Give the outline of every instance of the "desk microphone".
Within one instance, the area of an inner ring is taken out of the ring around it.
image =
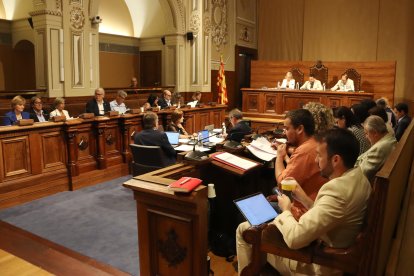
[[[207,159],[207,154],[203,152],[200,151],[196,151],[195,147],[198,143],[211,137],[219,135],[221,133],[215,133],[206,137],[200,138],[202,139],[197,139],[195,144],[193,145],[193,149],[192,151],[187,153],[184,158],[188,160],[198,161],[202,160]]]

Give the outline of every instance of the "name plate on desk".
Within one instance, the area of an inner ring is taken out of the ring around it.
[[[119,112],[117,111],[108,111],[110,112],[106,112],[105,115],[109,117],[112,117],[120,115],[119,114]]]
[[[93,119],[95,117],[94,113],[82,113],[84,114],[80,114],[79,117],[79,118],[86,119]]]
[[[50,118],[50,121],[55,122],[62,122],[66,121],[66,116],[62,115],[64,116],[55,116]]]
[[[32,119],[22,119],[18,121],[17,120],[16,125],[21,126],[32,125],[34,124],[34,120]]]

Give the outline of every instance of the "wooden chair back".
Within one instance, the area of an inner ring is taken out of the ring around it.
[[[303,85],[304,81],[304,73],[298,68],[293,68],[290,70],[292,73],[292,75],[295,80],[296,83],[299,83],[299,85]]]
[[[360,91],[361,85],[361,74],[360,74],[353,68],[349,68],[343,73],[346,73],[348,76],[348,78],[352,79],[354,83],[354,85],[355,91]]]
[[[327,84],[328,80],[328,68],[326,67],[322,64],[315,64],[315,65],[309,68],[310,72],[310,74],[314,75],[314,76],[317,80],[321,81],[322,85],[323,83]]]

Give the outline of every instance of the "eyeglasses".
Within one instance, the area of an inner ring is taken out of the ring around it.
[[[97,96],[103,96],[105,94],[99,93],[94,94]]]

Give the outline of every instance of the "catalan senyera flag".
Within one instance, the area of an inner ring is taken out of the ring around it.
[[[221,104],[226,104],[228,103],[227,92],[226,83],[224,65],[223,58],[221,55],[220,60],[220,65],[217,79],[218,93],[218,103]]]

